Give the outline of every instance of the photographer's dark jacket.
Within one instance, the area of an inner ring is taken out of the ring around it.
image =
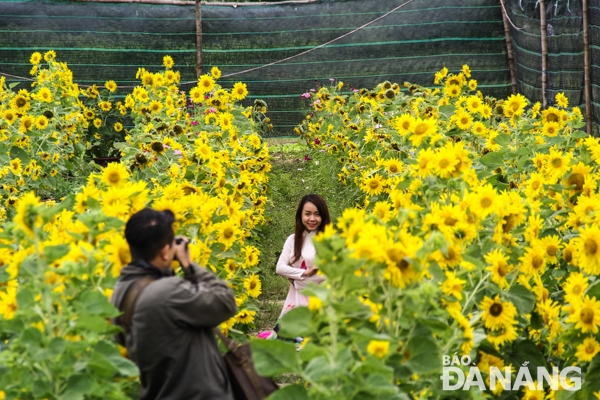
[[[174,276],[165,277],[160,270],[145,262],[138,261],[123,268],[116,284],[111,302],[118,308],[123,300],[128,289],[136,279],[147,275],[158,278],[146,287],[137,300],[132,320],[131,332],[125,339],[130,358],[139,366],[142,387],[140,395],[141,400],[233,400],[224,364],[212,329],[236,314],[237,309],[233,292],[225,283],[210,272],[193,264],[186,272],[184,279]]]

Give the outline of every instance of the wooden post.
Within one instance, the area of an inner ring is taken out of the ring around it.
[[[196,36],[197,56],[196,63],[197,79],[202,75],[202,34],[201,11],[201,7],[200,0],[195,0],[196,25]]]
[[[508,16],[506,14],[506,10],[504,4],[504,0],[499,0],[501,4],[501,9],[503,20],[504,29],[506,42],[507,53],[508,57],[510,74],[511,78],[512,93],[516,95],[518,91],[517,84],[517,77],[516,72],[515,61],[512,44],[510,33],[510,28],[508,20]]]
[[[586,108],[586,130],[588,135],[592,135],[592,126],[593,122],[592,117],[592,103],[590,71],[589,35],[588,5],[588,0],[583,0],[582,6],[583,8],[583,31],[584,53],[584,88]]]
[[[540,8],[540,25],[541,47],[541,54],[542,58],[541,62],[542,66],[542,107],[545,108],[547,107],[546,89],[547,85],[547,50],[546,27],[546,7],[545,0],[539,0]]]

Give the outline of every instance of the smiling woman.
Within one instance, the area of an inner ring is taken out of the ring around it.
[[[289,236],[285,243],[277,264],[276,273],[290,279],[290,287],[280,317],[295,306],[308,306],[308,298],[300,292],[309,282],[320,283],[325,279],[317,274],[318,268],[314,264],[316,253],[312,240],[315,234],[323,231],[330,222],[329,210],[324,199],[319,194],[309,194],[302,197],[297,208],[295,218],[295,233]]]

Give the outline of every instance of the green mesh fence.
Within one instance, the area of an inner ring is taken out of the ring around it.
[[[546,11],[547,59],[547,74],[546,97],[550,105],[558,92],[564,92],[569,99],[570,104],[585,107],[584,82],[584,64],[582,6],[581,2],[561,0],[563,1],[547,1]],[[533,101],[542,101],[542,68],[540,24],[540,9],[534,0],[506,0],[507,13],[514,26],[511,26],[511,36],[515,54],[518,82],[518,91]],[[590,40],[597,46],[592,46],[592,58],[595,65],[592,69],[592,76],[600,77],[597,73],[599,65],[597,45],[600,44],[599,30],[600,26],[599,1],[592,0],[590,10]],[[600,99],[600,82],[597,78],[593,85],[593,98]],[[593,103],[594,115],[599,116],[600,103]]]
[[[372,87],[385,80],[401,83],[407,81],[432,87],[433,74],[444,66],[455,71],[468,62],[482,91],[501,98],[511,93],[510,81],[501,12],[498,0],[416,0],[397,11],[359,31],[329,45],[283,63],[221,79],[221,84],[228,88],[238,81],[247,82],[250,95],[248,103],[259,97],[268,103],[270,116],[275,127],[270,136],[290,136],[308,108],[299,95],[320,84],[329,84],[331,79],[344,82],[347,87]],[[73,71],[75,81],[81,84],[102,83],[113,78],[119,86],[135,85],[137,67],[158,70],[166,53],[174,57],[183,81],[194,80],[196,51],[195,11],[193,6],[103,3],[70,3],[63,1],[18,1],[0,1],[0,72],[27,78],[30,67],[28,60],[33,51],[57,50],[60,60],[67,62]],[[278,4],[233,7],[202,5],[204,71],[219,65],[224,75],[233,74],[299,54],[343,35],[403,4],[406,0],[350,0],[318,2],[305,4]],[[535,73],[521,67],[521,87],[536,87]],[[511,14],[523,13],[518,6],[511,5]],[[531,51],[524,39],[520,51]],[[557,74],[556,85],[561,86],[562,75]],[[523,66],[533,69],[537,64],[532,62]],[[535,90],[531,89],[528,95],[535,97]]]

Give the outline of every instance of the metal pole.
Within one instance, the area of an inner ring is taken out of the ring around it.
[[[501,4],[501,9],[503,21],[506,43],[510,74],[511,78],[512,92],[513,94],[517,94],[518,90],[517,85],[517,79],[516,72],[515,61],[511,38],[510,33],[510,28],[504,5],[504,0],[500,0]]]

